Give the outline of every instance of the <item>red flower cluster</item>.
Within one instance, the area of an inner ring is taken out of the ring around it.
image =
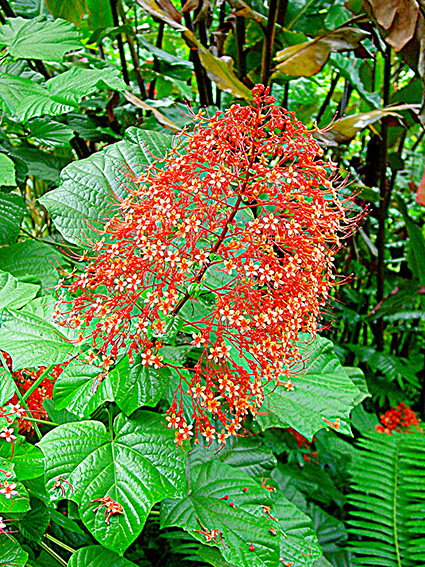
[[[288,428],[287,430],[295,439],[297,443],[298,448],[301,449],[303,458],[306,462],[310,462],[314,461],[315,464],[319,464],[318,458],[318,454],[314,447],[315,440],[314,436],[311,442],[293,428]]]
[[[175,428],[178,445],[195,433],[224,444],[228,436],[236,434],[248,412],[256,416],[263,402],[265,384],[294,389],[291,377],[300,359],[297,343],[301,332],[316,334],[321,310],[335,281],[333,258],[356,221],[346,219],[347,202],[339,200],[335,163],[321,161],[322,150],[307,129],[290,113],[276,105],[268,90],[260,85],[253,88],[253,106],[235,106],[210,118],[200,111],[194,126],[176,137],[173,150],[147,168],[141,176],[129,179],[128,196],[120,202],[116,215],[105,224],[101,239],[92,245],[85,270],[61,282],[55,316],[60,323],[79,330],[79,343],[89,342],[102,359],[105,370],[126,352],[132,361],[135,354],[140,352],[144,366],[158,368],[166,365],[180,378],[175,398],[167,414],[168,426]],[[171,337],[180,344],[187,344],[190,359],[197,361],[184,367],[165,359],[161,349]],[[183,417],[183,396],[190,396],[195,430]]]
[[[68,363],[65,363],[54,366],[49,374],[31,394],[26,402],[31,415],[35,418],[44,419],[50,418],[43,406],[43,400],[52,398],[54,383]],[[9,424],[18,421],[19,425],[19,431],[22,433],[26,431],[34,432],[33,422],[23,419],[28,416],[26,410],[21,407],[19,398],[16,393],[3,408],[0,405],[0,417],[4,417]],[[12,376],[22,395],[28,391],[34,383],[47,369],[43,366],[35,369],[24,369],[12,372]],[[6,353],[2,353],[6,360],[7,364],[11,366],[11,357]]]
[[[415,412],[414,412],[402,402],[401,403],[387,411],[386,413],[380,416],[381,425],[376,425],[376,431],[383,433],[392,434],[393,431],[406,433],[410,432],[414,429],[423,434],[423,429],[421,428]]]

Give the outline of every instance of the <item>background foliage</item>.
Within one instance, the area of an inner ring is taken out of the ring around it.
[[[221,453],[199,446],[187,456],[176,452],[157,412],[166,409],[173,381],[119,365],[93,393],[93,381],[99,374],[97,367],[67,367],[39,403],[46,415],[31,436],[19,435],[11,461],[11,444],[0,441],[0,469],[10,472],[20,494],[12,503],[0,493],[0,512],[14,536],[0,535],[0,566],[171,566],[190,561],[194,565],[278,565],[350,566],[355,564],[406,567],[423,565],[425,557],[424,442],[420,429],[390,434],[375,432],[378,416],[402,401],[425,419],[424,115],[425,5],[423,0],[380,2],[376,0],[223,0],[187,0],[181,4],[167,0],[0,0],[0,102],[2,114],[0,133],[0,349],[13,357],[13,375],[6,354],[2,355],[0,405],[16,394],[24,405],[54,367],[72,357],[72,346],[52,323],[52,296],[59,277],[54,266],[73,263],[69,250],[79,251],[81,232],[112,210],[111,191],[120,194],[124,174],[118,164],[128,164],[136,171],[171,144],[171,137],[189,121],[188,107],[226,108],[236,100],[249,102],[254,83],[270,83],[277,100],[310,127],[330,127],[317,135],[326,153],[351,181],[347,191],[358,191],[358,208],[367,206],[370,214],[336,260],[340,272],[354,275],[334,296],[318,346],[318,356],[303,376],[303,392],[289,409],[292,421],[282,421],[280,410],[288,410],[288,401],[276,393],[270,411],[252,426],[253,436],[239,439]],[[106,495],[128,503],[124,522],[107,524],[89,501]],[[205,525],[212,518],[236,551],[230,555],[219,541],[207,546],[196,517]],[[253,512],[258,503],[271,509],[281,528],[277,538],[257,539],[271,527],[268,515]],[[41,371],[16,392],[23,369],[40,367]],[[239,504],[237,519],[218,495],[229,493]],[[345,419],[337,434],[332,426],[336,414]],[[249,554],[250,540],[258,541],[259,553]],[[86,486],[95,484],[95,497],[87,496]],[[70,483],[53,486],[59,476]]]

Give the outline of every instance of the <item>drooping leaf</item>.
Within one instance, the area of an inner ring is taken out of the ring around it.
[[[3,153],[0,153],[0,187],[5,186],[12,186],[16,185],[15,166],[13,161],[8,156]],[[1,74],[0,76],[0,83],[1,81]]]
[[[94,545],[86,547],[80,549],[73,554],[69,560],[68,567],[138,567],[134,563],[122,557],[110,550],[108,550],[101,546]]]
[[[0,38],[0,45],[7,46],[9,54],[13,57],[25,59],[25,58],[46,60],[51,61],[62,61],[63,55],[69,51],[82,48],[80,37],[78,32],[73,25],[68,22],[59,19],[52,21],[47,20],[42,15],[30,20],[25,20],[21,18],[9,19],[7,25],[3,26]]]
[[[49,525],[51,516],[50,515],[50,509],[40,500],[31,496],[30,505],[30,509],[26,515],[19,523],[19,529],[22,535],[28,540],[36,542],[40,542]]]
[[[88,13],[87,24],[91,30],[95,30],[101,27],[109,27],[113,26],[113,21],[110,2],[109,0],[86,0],[87,7]]]
[[[0,258],[0,269],[8,272],[17,278],[23,280],[30,277],[32,282],[39,281],[43,289],[48,288],[53,288],[58,282],[59,276],[55,266],[67,266],[68,264],[64,257],[51,246],[39,241],[25,240],[9,246],[3,249]]]
[[[12,567],[12,564],[15,567],[25,567],[26,564],[29,557],[28,553],[23,550],[19,544],[13,537],[9,538],[5,536],[0,538],[0,565],[7,567]]]
[[[163,426],[161,416],[150,412],[140,411],[128,420],[122,413],[115,419],[113,439],[102,423],[94,421],[86,421],[62,425],[47,433],[39,444],[45,455],[45,467],[46,485],[53,501],[62,496],[53,486],[58,477],[65,478],[74,489],[66,488],[66,497],[77,503],[82,521],[97,540],[107,548],[122,553],[139,534],[153,505],[164,498],[179,495],[183,489],[184,477],[184,456],[176,451],[173,432]],[[108,525],[103,508],[94,511],[99,502],[92,501],[108,496],[123,506],[123,513],[112,516]]]
[[[125,90],[125,85],[118,71],[112,68],[98,69],[88,69],[73,67],[68,71],[58,75],[50,79],[46,82],[46,87],[53,101],[65,105],[77,107],[82,98],[90,94],[97,89],[106,89],[120,91]]]
[[[145,166],[153,160],[152,154],[159,156],[166,152],[171,144],[171,137],[161,133],[138,130],[131,127],[126,133],[126,139],[105,149],[84,160],[72,163],[62,171],[60,187],[44,195],[40,201],[48,210],[52,217],[57,228],[67,240],[79,244],[87,239],[87,235],[95,239],[99,237],[89,229],[88,223],[94,226],[101,226],[103,221],[115,212],[116,206],[114,202],[114,192],[119,196],[124,196],[126,192],[125,186],[130,182],[125,178],[126,171],[133,171],[135,175],[141,172]]]
[[[408,258],[409,266],[413,273],[423,287],[425,284],[425,239],[421,230],[417,224],[410,218],[405,203],[398,197],[397,203],[405,221],[409,236],[409,254]]]
[[[134,95],[128,91],[125,91],[124,95],[126,99],[137,107],[138,107],[153,113],[159,124],[173,132],[180,132],[181,128],[176,124],[169,119],[155,107],[151,106]]]
[[[319,36],[312,40],[289,46],[276,54],[277,67],[276,68],[276,75],[280,73],[290,76],[299,76],[310,77],[320,72],[328,60],[331,53],[351,49],[355,49],[368,34],[358,28],[348,27],[343,27]]]
[[[103,375],[101,369],[90,365],[77,363],[68,366],[61,374],[55,383],[53,394],[53,399],[56,410],[66,409],[82,418],[87,419],[91,413],[106,401],[113,401],[114,397],[111,386],[111,381],[109,375]]]
[[[29,79],[6,73],[0,73],[0,100],[3,111],[12,114],[16,112],[22,100],[24,100],[28,97],[32,97],[35,99],[46,96],[46,90],[44,87]]]
[[[284,387],[277,388],[267,394],[262,409],[265,413],[257,418],[260,425],[264,428],[276,426],[281,427],[291,426],[310,440],[316,432],[324,427],[332,427],[338,430],[345,429],[349,432],[344,422],[348,420],[350,411],[362,396],[360,391],[352,382],[336,356],[331,341],[318,337],[314,343],[305,346],[304,358],[308,361],[304,370],[292,378],[294,390],[288,390]]]
[[[4,309],[0,314],[1,319],[0,336],[0,349],[8,353],[12,358],[12,366],[14,370],[45,365],[56,365],[69,359],[78,352],[75,346],[52,324],[33,314],[22,310],[10,309]]]
[[[169,0],[137,0],[137,3],[147,12],[152,16],[162,21],[178,31],[185,31],[187,28],[180,23],[182,19],[182,15]]]
[[[366,90],[361,80],[358,70],[358,59],[352,59],[346,56],[336,53],[330,57],[330,61],[333,67],[339,70],[342,77],[346,78],[363,99],[367,101],[372,107],[378,109],[381,105],[379,93],[371,93]]]
[[[18,237],[21,223],[26,211],[26,207],[24,199],[19,195],[12,193],[7,194],[0,192],[0,246],[16,242]]]
[[[143,366],[141,356],[137,355],[134,363],[130,365],[128,360],[128,356],[122,359],[110,373],[110,380],[112,389],[114,393],[113,397],[121,410],[127,415],[129,415],[142,406],[156,406],[162,397],[169,382],[171,373],[168,368],[156,368]]]
[[[45,118],[43,119],[35,119],[30,122],[29,127],[31,136],[34,137],[37,142],[44,145],[63,146],[73,138],[74,134],[72,130],[64,124]]]
[[[43,0],[50,14],[55,18],[60,18],[70,22],[76,25],[80,24],[86,10],[86,0],[73,0],[69,2],[61,0]]]

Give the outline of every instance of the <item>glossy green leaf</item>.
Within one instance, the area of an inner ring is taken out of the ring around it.
[[[88,11],[88,15],[87,24],[91,30],[95,30],[100,27],[108,27],[113,26],[113,20],[111,10],[110,0],[86,0],[87,7]]]
[[[112,551],[96,545],[85,547],[80,549],[72,555],[68,563],[68,567],[138,567],[134,563],[120,556]]]
[[[153,160],[152,155],[162,156],[171,147],[171,136],[160,133],[130,128],[126,133],[126,139],[108,147],[104,150],[93,155],[89,158],[72,163],[62,171],[60,187],[44,195],[40,201],[48,210],[52,217],[57,228],[67,240],[79,244],[89,237],[95,238],[99,237],[89,229],[88,225],[101,226],[103,221],[115,211],[114,194],[123,197],[126,193],[126,186],[129,182],[125,177],[125,172],[130,171],[137,175]]]
[[[46,82],[46,87],[53,101],[65,105],[77,107],[82,98],[90,94],[98,89],[106,89],[119,91],[123,91],[126,87],[118,71],[112,68],[98,69],[88,69],[73,67],[68,71],[56,76]]]
[[[12,193],[7,194],[0,192],[0,246],[16,242],[18,237],[21,223],[26,211],[26,207],[24,199],[19,195]]]
[[[15,166],[13,161],[7,156],[3,153],[0,153],[0,187],[5,186],[12,186],[16,185]],[[0,83],[1,81],[1,74],[0,76]]]
[[[410,217],[408,213],[407,208],[403,201],[399,197],[397,200],[398,206],[402,213],[404,221],[405,221],[409,236],[409,246],[410,252],[408,258],[409,266],[413,273],[423,287],[425,284],[425,239],[420,228]]]
[[[15,277],[22,280],[30,277],[33,284],[35,281],[40,283],[43,289],[52,288],[58,283],[59,276],[55,266],[67,266],[68,263],[64,257],[51,246],[42,242],[31,240],[25,240],[2,249],[0,256],[0,269],[9,272]]]
[[[169,382],[171,373],[168,368],[164,368],[156,369],[152,367],[142,366],[141,357],[139,354],[135,359],[134,363],[130,365],[127,356],[121,360],[109,374],[115,401],[119,407],[126,415],[130,415],[134,411],[142,406],[156,406],[162,397]]]
[[[28,97],[34,97],[34,99],[46,96],[46,90],[40,85],[29,79],[6,73],[0,73],[0,103],[3,111],[12,114],[16,112],[22,100],[24,100]]]
[[[0,539],[0,564],[3,567],[25,567],[26,564],[29,557],[28,553],[23,550],[19,544],[13,537],[9,538],[3,535]]]
[[[18,309],[25,305],[35,297],[41,286],[35,284],[27,283],[18,280],[9,273],[0,271],[0,311],[6,307]]]
[[[114,397],[111,386],[111,380],[109,375],[101,375],[102,369],[90,365],[77,363],[69,365],[58,378],[54,385],[53,398],[56,410],[66,409],[78,416],[85,419],[89,417],[91,413],[106,401],[113,401]]]
[[[62,425],[47,433],[39,444],[45,455],[45,471],[46,485],[53,501],[63,496],[53,485],[58,477],[65,478],[73,487],[73,491],[66,485],[66,497],[77,503],[82,521],[94,536],[105,547],[122,553],[139,534],[153,505],[164,498],[178,495],[182,492],[184,484],[184,456],[176,450],[173,432],[164,427],[162,415],[141,411],[128,420],[122,413],[115,419],[113,439],[102,423],[94,421],[87,421]],[[98,503],[91,501],[108,495],[123,506],[123,514],[114,514],[107,525],[103,508],[95,512]]]
[[[51,516],[49,508],[40,500],[31,495],[30,508],[26,515],[19,523],[19,529],[22,535],[28,540],[36,542],[40,542],[49,525]]]
[[[68,51],[82,48],[79,33],[73,25],[63,20],[58,20],[50,21],[41,16],[28,20],[24,20],[21,18],[9,19],[7,25],[3,26],[2,33],[0,37],[0,44],[7,46],[9,54],[13,57],[22,58],[38,59],[52,61],[62,61],[63,55]]]
[[[29,495],[24,485],[17,479],[12,478],[9,480],[4,480],[3,483],[4,485],[7,481],[10,484],[16,484],[16,487],[13,489],[18,493],[6,499],[6,495],[1,493],[5,486],[0,487],[0,515],[8,514],[12,511],[17,514],[26,512],[30,507]]]
[[[25,442],[24,438],[20,437],[18,442],[15,443],[12,459],[12,448],[10,443],[4,442],[0,442],[0,458],[7,459],[13,466],[16,477],[23,481],[33,479],[39,477],[43,474],[43,465],[44,459],[43,454],[40,449],[35,446]]]
[[[4,309],[0,314],[1,319],[0,342],[0,349],[8,353],[12,358],[13,370],[44,365],[56,365],[69,359],[79,351],[54,325],[35,315],[22,310]]]
[[[192,467],[208,462],[212,460],[216,460],[235,468],[260,482],[263,477],[269,475],[271,470],[276,466],[277,462],[276,458],[270,449],[265,446],[261,439],[257,436],[251,437],[239,437],[228,440],[225,450],[220,450],[218,443],[214,442],[209,446],[201,441],[199,444],[195,445],[190,455],[190,463]]]
[[[319,337],[311,344],[304,347],[304,359],[309,360],[306,368],[292,378],[294,389],[288,391],[285,387],[271,388],[262,407],[265,414],[257,418],[261,427],[266,428],[275,426],[280,427],[290,426],[310,440],[316,432],[324,427],[344,428],[344,421],[348,420],[351,410],[362,396],[360,391],[352,382],[336,356],[331,341]],[[342,423],[338,427],[337,418]]]
[[[289,563],[294,554],[300,562],[304,553],[308,554],[312,550],[310,562],[304,562],[299,565],[311,565],[320,553],[310,519],[298,510],[282,496],[273,500],[271,493],[254,480],[238,470],[216,461],[191,467],[187,494],[181,499],[166,499],[161,505],[161,527],[180,526],[202,543],[216,546],[225,560],[234,565],[241,566],[275,566],[284,552]],[[218,535],[215,541],[209,542],[202,531],[218,529],[222,535],[222,541]],[[265,511],[264,507],[270,507],[270,517]],[[270,526],[276,531],[276,535],[270,531]]]
[[[31,136],[34,137],[37,142],[44,145],[63,146],[73,138],[74,134],[72,130],[64,124],[53,121],[50,119],[45,118],[43,119],[36,119],[32,120],[29,126]]]

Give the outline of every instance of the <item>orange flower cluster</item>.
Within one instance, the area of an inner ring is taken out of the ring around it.
[[[316,334],[322,305],[328,300],[330,288],[336,284],[333,261],[343,239],[356,223],[345,216],[350,201],[339,200],[335,163],[321,161],[322,151],[313,137],[293,114],[275,105],[268,88],[256,85],[252,107],[236,105],[210,118],[200,111],[193,127],[176,136],[173,150],[147,168],[140,177],[129,177],[128,196],[120,202],[115,216],[106,222],[102,235],[83,259],[88,262],[82,274],[72,273],[59,285],[56,316],[59,323],[78,330],[80,343],[90,343],[106,370],[121,356],[127,353],[131,363],[136,353],[141,355],[143,365],[157,369],[167,365],[180,380],[167,416],[168,426],[176,429],[176,442],[180,445],[194,434],[197,440],[201,434],[209,444],[215,437],[222,444],[239,430],[248,412],[256,416],[264,400],[264,388],[268,383],[293,390],[292,376],[300,358],[297,342],[301,333]],[[163,357],[163,345],[187,343],[191,363],[184,366]],[[183,416],[183,397],[190,396],[194,424],[187,423]]]
[[[381,425],[376,425],[376,431],[383,433],[392,434],[393,431],[407,433],[416,430],[423,434],[423,430],[421,427],[415,412],[413,411],[402,402],[401,403],[387,411],[386,413],[380,416]]]

